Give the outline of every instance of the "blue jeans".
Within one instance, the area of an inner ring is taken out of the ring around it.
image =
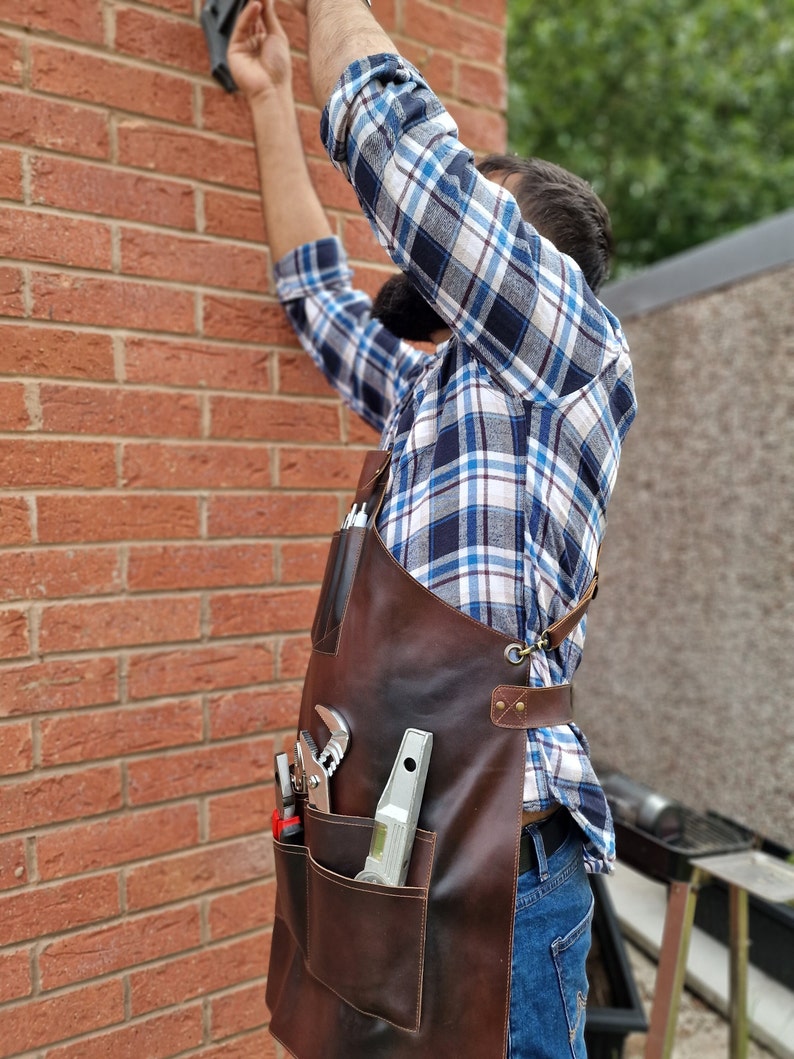
[[[547,859],[536,830],[529,826],[540,864],[518,877],[513,951],[509,1027],[508,1059],[585,1059],[584,1028],[588,987],[585,966],[590,945],[593,910],[593,896],[584,867],[581,833],[575,825],[562,846]]]

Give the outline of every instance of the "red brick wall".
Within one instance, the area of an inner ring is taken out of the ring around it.
[[[289,742],[327,535],[342,518],[362,449],[376,440],[335,399],[299,349],[268,289],[268,262],[247,109],[211,82],[196,0],[0,0],[0,607],[0,1057],[34,1055],[39,1059],[151,1059],[184,1054],[231,1059],[278,1054],[267,1035],[264,993],[273,893],[269,822],[273,752]],[[504,147],[504,0],[376,0],[381,20],[449,102],[468,143],[480,152]],[[296,50],[296,81],[306,142],[322,197],[370,289],[383,279],[384,260],[343,181],[320,156],[317,113],[309,106],[302,21],[282,7]]]

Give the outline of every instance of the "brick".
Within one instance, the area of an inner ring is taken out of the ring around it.
[[[197,21],[174,18],[135,8],[120,7],[116,10],[115,33],[115,48],[119,52],[136,56],[150,62],[156,62],[201,74],[206,73],[208,68],[207,52],[203,33]]]
[[[96,877],[69,881],[48,886],[36,886],[20,892],[0,896],[0,946],[37,938],[107,919],[119,913],[118,882],[114,875]]]
[[[30,94],[0,90],[0,126],[6,141],[90,158],[108,158],[110,147],[107,116],[102,112]]]
[[[7,431],[21,431],[30,428],[30,416],[26,404],[25,387],[21,384],[4,382],[0,384],[0,421],[3,425],[3,429]]]
[[[0,267],[0,314],[12,317],[21,317],[25,315],[25,307],[23,295],[23,276],[20,268]]]
[[[26,611],[14,609],[0,610],[0,658],[21,658],[27,656],[30,650],[28,627],[28,616]]]
[[[161,341],[145,337],[136,338],[128,337],[125,343],[125,376],[129,382],[150,382],[159,385],[187,386],[194,388],[232,389],[265,392],[270,389],[270,357],[260,349],[247,349],[207,343]]]
[[[248,834],[265,834],[270,830],[272,812],[275,804],[273,789],[263,785],[253,788],[248,788],[243,791],[221,795],[208,800],[210,821],[209,836],[212,842]]]
[[[204,1049],[195,1055],[194,1059],[276,1059],[280,1059],[284,1054],[268,1030],[257,1030],[230,1041],[221,1043]]]
[[[264,342],[275,345],[296,343],[295,334],[281,307],[262,298],[240,297],[208,293],[203,295],[203,329],[205,337],[229,339],[240,342]]]
[[[421,41],[397,35],[395,41],[398,51],[414,64],[426,79],[437,95],[451,97],[456,96],[456,58],[452,54],[445,53],[434,47],[429,47]]]
[[[351,445],[359,445],[369,449],[379,448],[380,434],[347,408],[342,407],[342,411],[344,427],[343,434],[347,443]],[[422,348],[421,344],[417,343],[418,348]]]
[[[27,884],[28,880],[24,838],[0,841],[0,891],[14,889]]]
[[[193,0],[149,0],[150,6],[159,8],[170,11],[176,14],[191,15],[193,12]]]
[[[195,314],[194,295],[190,292],[133,281],[60,273],[33,272],[31,279],[32,314],[34,318],[117,327],[122,320],[126,328],[188,333],[195,330]]]
[[[75,62],[74,51],[35,43],[31,48],[31,86],[34,90],[131,112],[191,125],[193,118],[192,85],[185,79],[87,53],[81,54],[79,62]]]
[[[386,259],[386,252],[378,241],[368,221],[363,216],[344,216],[343,221],[342,239],[349,258],[354,261],[359,260],[370,261],[382,264]]]
[[[23,58],[22,41],[0,33],[0,81],[21,86],[23,69]]]
[[[305,634],[300,636],[283,637],[279,645],[277,660],[277,674],[279,679],[284,680],[304,679],[311,651],[310,638]]]
[[[23,196],[22,173],[21,161],[22,155],[20,151],[0,147],[0,198],[22,201]]]
[[[32,727],[30,720],[17,723],[0,725],[0,776],[26,772],[31,770],[33,766],[33,750]],[[0,887],[3,881],[0,877]]]
[[[265,583],[273,580],[273,551],[270,545],[258,543],[254,544],[210,544],[133,547],[130,552],[128,570],[128,587],[132,591],[238,586]]]
[[[221,140],[211,135],[205,135],[143,120],[126,119],[118,122],[119,164],[132,167],[155,170],[160,173],[200,180],[224,186],[258,191],[259,183],[253,146]]]
[[[316,111],[309,69],[308,59],[301,55],[293,57],[292,70],[292,88],[294,97],[298,102],[312,107],[314,111],[315,127],[319,133],[319,116]]]
[[[460,93],[461,99],[482,108],[489,107],[500,112],[506,110],[507,100],[507,88],[506,77],[503,69],[499,68],[477,66],[467,63],[461,63],[460,70]]]
[[[403,16],[406,26],[421,26],[421,42],[463,56],[470,60],[500,67],[504,66],[504,32],[497,26],[489,26],[481,21],[465,17],[455,12],[418,0],[406,0]]]
[[[363,455],[361,451],[343,448],[338,449],[293,448],[285,447],[279,450],[279,486],[283,488],[304,488],[343,490],[349,491],[355,487]]]
[[[210,398],[210,436],[217,438],[255,439],[276,441],[335,442],[340,441],[340,420],[336,403],[283,400],[273,398],[222,396]]]
[[[0,21],[8,21],[18,26],[43,31],[72,39],[98,44],[102,43],[104,34],[101,0],[27,0],[23,6],[15,0],[0,0]]]
[[[505,0],[459,0],[459,9],[463,12],[473,16],[492,26],[504,26],[506,22],[507,5]]]
[[[212,239],[188,238],[171,234],[125,228],[121,234],[121,269],[124,274],[166,279],[184,283],[215,287],[228,287],[238,290],[259,291],[267,287],[266,255],[262,249],[229,244]]]
[[[112,444],[89,442],[72,442],[32,440],[0,440],[0,479],[7,488],[21,488],[81,486],[87,488],[115,485],[116,479],[114,448]]]
[[[507,136],[506,120],[503,115],[460,103],[456,103],[454,115],[459,127],[461,140],[474,151],[480,154],[504,152]]]
[[[209,704],[210,738],[214,740],[230,738],[291,727],[296,724],[301,698],[301,686],[296,684],[267,688],[239,690],[212,697]]]
[[[42,495],[36,499],[38,541],[42,543],[120,541],[192,538],[199,536],[200,522],[197,498],[185,496],[172,496],[157,493],[153,494],[84,495]],[[88,554],[92,563],[99,550],[93,548]]]
[[[37,956],[42,990],[50,990],[101,976],[197,947],[202,939],[198,906],[187,907],[141,916],[130,916],[120,922],[97,929],[70,933],[68,937],[56,940],[42,948]]]
[[[213,189],[206,189],[204,196],[205,231],[210,234],[250,241],[262,246],[266,241],[266,236],[260,195],[220,191]]]
[[[51,327],[24,325],[0,325],[0,373],[21,373],[27,376],[64,376],[91,379],[112,379],[114,374],[113,350],[110,336],[91,332],[78,332]]]
[[[80,772],[51,775],[31,780],[5,782],[0,790],[0,833],[12,833],[19,830],[27,831],[38,826],[105,813],[121,807],[121,780],[119,767],[86,768]],[[0,937],[3,937],[3,917],[0,915]]]
[[[0,1057],[4,1059],[71,1037],[75,1037],[122,1021],[125,1017],[123,987],[120,979],[73,990],[55,997],[27,1001],[0,1011]]]
[[[246,787],[272,779],[272,739],[260,738],[238,743],[172,753],[167,756],[155,756],[128,763],[129,799],[131,805],[142,805],[237,787]],[[144,870],[137,878],[150,878]],[[162,869],[152,866],[150,870],[155,872]]]
[[[30,543],[32,537],[30,519],[30,509],[26,500],[22,497],[0,496],[0,545],[8,546],[26,544]],[[2,342],[2,332],[0,328],[0,342]]]
[[[132,700],[147,698],[235,688],[273,679],[273,658],[270,648],[262,645],[244,643],[210,647],[137,654],[129,660],[128,687]]]
[[[284,542],[279,546],[280,556],[280,580],[282,584],[313,583],[318,584],[317,595],[319,595],[319,585],[324,573],[329,547],[329,540],[325,538],[317,541]]]
[[[333,496],[308,493],[273,493],[255,494],[223,494],[214,496],[209,500],[208,531],[211,537],[305,536],[310,533],[331,534],[338,526],[341,520],[337,499]]]
[[[184,183],[167,179],[159,175],[149,176],[74,160],[45,156],[33,158],[31,166],[32,202],[44,205],[182,229],[191,229],[195,222],[195,198],[193,189]]]
[[[278,368],[279,390],[281,394],[289,394],[328,397],[335,394],[335,391],[307,354],[303,350],[287,353],[279,353],[278,358]]]
[[[316,609],[317,591],[313,588],[272,591],[222,594],[212,598],[210,602],[210,635],[214,637],[237,636],[309,629]]]
[[[42,431],[63,434],[83,434],[150,437],[198,437],[201,433],[201,413],[197,397],[191,395],[125,389],[120,387],[106,388],[65,385],[41,385],[39,392]]]
[[[119,557],[115,549],[99,548],[60,550],[35,548],[22,551],[0,551],[0,600],[57,598],[73,595],[91,595],[119,591],[123,585]]]
[[[238,891],[223,894],[210,900],[208,916],[210,935],[213,940],[237,935],[268,926],[272,923],[275,910],[276,888],[275,879],[264,883],[258,883]]]
[[[0,953],[0,1004],[30,996],[32,992],[32,980],[29,955],[26,950]]]
[[[241,94],[237,93],[231,96],[218,84],[214,82],[201,88],[201,112],[202,128],[208,131],[249,141],[253,140],[253,131],[249,108]],[[295,61],[293,61],[293,91],[295,94]]]
[[[114,658],[100,657],[83,661],[58,660],[30,665],[4,667],[0,672],[0,716],[22,715],[106,704],[118,701],[118,664]]]
[[[329,209],[342,210],[350,212],[361,212],[358,200],[351,186],[342,174],[328,163],[328,158],[324,156],[316,161],[310,157],[307,162],[312,181],[323,205]]]
[[[196,804],[179,804],[160,809],[134,812],[129,811],[105,819],[46,832],[36,837],[36,860],[41,880],[51,880],[155,857],[196,845],[199,840],[198,808]]]
[[[46,607],[42,610],[39,638],[40,648],[44,653],[104,649],[115,647],[196,640],[201,636],[199,598],[167,598],[136,600],[123,599],[110,601],[60,604]]]
[[[0,832],[7,833],[75,819],[79,816],[89,816],[119,808],[121,804],[121,776],[118,767],[108,767],[15,781],[6,780],[0,793]]]
[[[48,1050],[46,1059],[143,1059],[164,1059],[191,1048],[199,1046],[203,1040],[203,1015],[200,1003],[151,1018],[136,1021],[119,1029],[83,1039],[79,1042]]]
[[[128,869],[126,883],[129,908],[135,910],[182,900],[188,897],[227,887],[241,885],[273,872],[272,845],[271,838],[263,833],[258,836],[248,836],[235,842],[217,844]]]
[[[328,158],[319,134],[320,128],[320,114],[315,108],[305,109],[300,108],[298,112],[298,122],[302,143],[307,156],[311,158],[315,157],[325,162],[327,168]]]
[[[44,767],[73,762],[86,762],[98,759],[137,754],[148,751],[200,743],[203,735],[203,715],[200,700],[185,700],[138,709],[106,710],[95,712],[79,711],[71,714],[41,721],[41,762]]]
[[[266,974],[267,950],[261,938],[254,937],[230,944],[212,946],[197,954],[169,961],[163,965],[131,973],[130,978],[131,1009],[134,1016],[160,1008],[181,1004],[190,999],[244,982],[261,978]]]
[[[32,210],[10,209],[0,207],[0,251],[5,257],[108,270],[112,267],[110,227],[106,224],[37,212]]]
[[[201,445],[181,445],[130,443],[123,447],[123,480],[127,487],[141,489],[195,489],[262,488],[270,485],[270,468],[268,455],[261,446],[226,445],[205,443]]]
[[[221,1040],[251,1029],[266,1025],[268,1020],[268,1011],[265,999],[265,984],[257,983],[214,998],[210,1002],[210,1012],[211,1034],[213,1040]]]

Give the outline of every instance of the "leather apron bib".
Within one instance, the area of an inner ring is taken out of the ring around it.
[[[336,534],[313,631],[313,649],[305,683],[299,722],[321,749],[329,734],[315,711],[316,703],[335,708],[351,728],[350,746],[330,780],[330,814],[303,804],[304,834],[298,844],[274,841],[278,893],[267,990],[272,1032],[297,1059],[396,1059],[455,1055],[459,1059],[505,1059],[507,1041],[513,921],[521,823],[527,728],[569,721],[570,698],[553,687],[527,696],[528,656],[520,657],[508,638],[448,606],[414,580],[390,555],[373,526],[388,476],[389,453],[369,453],[355,500],[372,514],[371,526]],[[374,814],[407,726],[433,732],[432,754],[406,886],[393,888],[354,880],[369,852]]]

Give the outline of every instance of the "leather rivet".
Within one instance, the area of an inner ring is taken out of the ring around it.
[[[520,701],[516,704],[515,708],[517,712],[523,712],[525,709],[525,703],[521,701]]]
[[[496,702],[496,708],[501,711],[505,709],[506,708],[506,704],[505,702],[500,700]]]

